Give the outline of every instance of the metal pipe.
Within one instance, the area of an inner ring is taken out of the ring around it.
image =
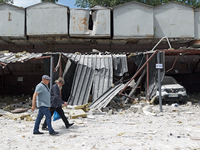
[[[59,58],[60,62],[59,60],[60,70],[60,78],[62,76],[62,72],[61,68],[62,70],[61,61],[61,53],[60,56],[60,60]]]
[[[194,68],[192,71],[192,73],[194,73],[200,61],[200,59],[199,59]]]
[[[60,78],[62,75],[62,70],[61,61],[62,55],[60,53],[60,60],[59,58],[60,63],[59,61],[60,69]],[[62,98],[62,90],[60,90],[60,98]]]
[[[135,86],[131,91],[128,96],[131,97],[132,97],[132,96],[134,93],[136,89],[137,87],[138,89],[138,85],[142,82],[141,81],[144,76],[146,72],[146,70],[143,70],[142,74],[141,75],[137,81]],[[128,97],[125,102],[126,104],[129,100],[129,99]],[[141,90],[141,85],[140,88]]]
[[[4,75],[4,69],[2,67],[2,99],[4,99],[4,81],[3,83]]]
[[[132,100],[135,100],[133,98],[128,96],[124,94],[119,94],[126,97]]]
[[[161,71],[160,70],[162,69],[158,68],[158,77],[159,91],[159,100],[160,110],[162,113],[162,104],[161,91]],[[160,52],[158,52],[157,55],[157,63],[160,64]]]
[[[30,59],[30,60],[39,59],[48,58],[52,57],[51,54],[50,56],[46,56],[34,58]]]
[[[151,51],[155,51],[153,50],[158,46],[156,45],[160,44],[160,42],[166,37],[162,37],[164,38],[161,38],[157,44],[155,45]]]
[[[179,55],[180,54],[177,55],[172,67],[168,70],[167,69],[166,73],[173,69],[174,66],[176,62]]]
[[[158,43],[159,45],[161,41],[165,38],[167,39],[168,44],[171,50],[171,48],[172,48],[168,38],[167,36],[164,37],[159,40],[159,42],[155,45],[151,51],[155,51],[154,50],[158,45]]]
[[[166,37],[168,44],[171,50],[171,48],[172,48],[170,43],[168,37]]]
[[[149,63],[147,63],[147,99],[149,102]],[[146,57],[148,61],[148,53],[146,56]]]
[[[53,76],[53,56],[51,56],[50,61],[50,79],[51,77],[50,84],[50,90],[52,88],[52,84]]]
[[[0,62],[1,65],[6,66],[6,65],[7,64],[3,63]]]
[[[143,65],[131,79],[126,85],[124,88],[124,89],[121,90],[119,94],[120,96],[122,93],[127,87],[130,83],[139,73],[145,66],[154,56],[158,51],[155,51],[151,56]]]

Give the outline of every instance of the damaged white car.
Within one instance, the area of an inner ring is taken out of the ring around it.
[[[162,103],[173,103],[175,102],[181,104],[185,104],[187,101],[187,96],[186,89],[176,81],[173,77],[169,76],[164,76],[163,81],[161,83],[161,93]],[[156,98],[155,103],[159,103],[159,90],[157,90],[156,94]]]

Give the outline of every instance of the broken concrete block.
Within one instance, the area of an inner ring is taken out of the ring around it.
[[[90,109],[89,113],[93,115],[105,115],[106,113],[107,112],[103,112],[100,110],[94,109]]]
[[[134,106],[134,105],[130,107],[129,110],[135,113],[138,113],[136,112],[141,113],[142,111],[142,106],[138,105],[139,106]]]
[[[69,114],[71,118],[71,119],[75,119],[79,117],[87,117],[87,114],[81,109],[74,109],[76,110],[71,110],[70,109]]]
[[[74,107],[74,109],[83,109],[85,111],[89,111],[89,107],[91,103],[88,103],[86,104]]]
[[[187,102],[186,106],[192,106],[192,102]]]
[[[22,121],[25,117],[26,119],[26,120],[32,121],[33,120],[29,113],[16,114],[8,113],[5,115],[8,116],[10,118],[14,120],[18,120],[19,117]],[[27,118],[28,118],[29,119],[27,119]]]
[[[152,112],[152,107],[154,106],[150,105],[146,105],[148,106],[144,106],[142,109],[143,111]]]

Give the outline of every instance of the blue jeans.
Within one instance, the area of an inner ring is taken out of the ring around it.
[[[49,130],[49,133],[53,133],[54,131],[51,125],[51,114],[48,108],[48,107],[41,106],[40,108],[39,106],[39,110],[37,118],[35,122],[34,130],[33,131],[34,133],[39,131],[39,126],[42,119],[45,114],[46,118],[46,122]]]

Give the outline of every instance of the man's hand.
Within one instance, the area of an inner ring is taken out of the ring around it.
[[[33,112],[35,110],[35,106],[33,106],[31,108]]]
[[[32,104],[32,108],[31,108],[33,112],[35,109],[36,98],[39,93],[34,92],[36,93],[33,94]]]
[[[67,103],[65,101],[64,106],[67,106]]]

